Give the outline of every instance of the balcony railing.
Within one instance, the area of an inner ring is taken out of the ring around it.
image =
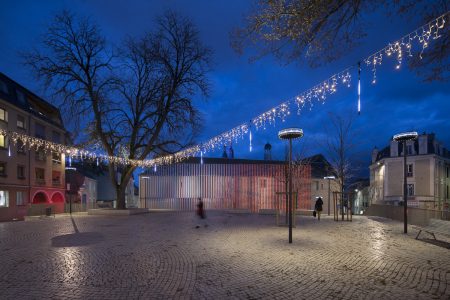
[[[52,185],[55,187],[62,185],[61,184],[60,180],[58,179],[59,180],[53,179],[52,181]]]

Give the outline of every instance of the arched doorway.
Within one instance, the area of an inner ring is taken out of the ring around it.
[[[45,193],[43,192],[39,192],[34,195],[32,203],[35,204],[46,203],[47,201],[47,197]]]
[[[63,203],[64,201],[64,197],[61,193],[57,192],[55,193],[54,193],[51,199],[53,203]]]

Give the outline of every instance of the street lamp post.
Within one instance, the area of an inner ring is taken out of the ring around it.
[[[416,140],[418,136],[418,132],[404,132],[406,133],[402,133],[394,135],[393,140],[397,141],[398,142],[402,142],[403,148],[403,166],[404,170],[403,175],[403,196],[404,216],[404,232],[406,235],[407,231],[407,168],[406,159],[407,155],[406,142],[409,140]]]
[[[303,130],[298,128],[289,128],[279,131],[278,136],[281,139],[285,139],[289,140],[289,183],[288,206],[288,212],[289,216],[288,220],[289,224],[289,243],[292,243],[292,187],[292,139],[301,138],[303,135]]]
[[[328,180],[328,216],[330,216],[330,204],[331,206],[330,201],[331,194],[330,185],[330,181],[331,179],[335,179],[335,176],[326,176],[323,178]]]

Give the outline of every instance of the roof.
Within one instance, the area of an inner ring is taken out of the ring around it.
[[[9,103],[23,110],[48,123],[52,124],[65,130],[64,127],[59,109],[50,103],[46,101],[10,78],[4,74],[0,72],[0,98]],[[56,117],[57,121],[46,115],[46,113]]]
[[[336,176],[332,166],[322,154],[318,154],[302,159],[304,162],[311,165],[311,177],[314,178],[322,178],[326,176],[334,175]]]
[[[436,138],[434,133],[430,133],[428,134],[424,132],[418,136],[427,136],[427,154],[414,154],[419,155],[436,154],[446,158],[450,158],[450,152],[446,148],[442,147],[442,153],[439,154],[435,146],[435,142],[437,142]],[[390,144],[378,152],[375,161],[376,162],[382,159],[391,157],[391,149]],[[414,147],[415,153],[419,153],[419,138],[414,141]],[[403,143],[397,143],[398,151],[399,154],[403,152]],[[412,155],[407,155],[410,156]]]
[[[286,161],[274,160],[254,160],[250,159],[222,158],[215,158],[203,157],[203,163],[206,164],[268,164],[266,165],[273,164],[279,164],[283,165],[288,163]],[[179,163],[184,164],[188,164],[190,163],[197,164],[201,162],[201,158],[199,157],[190,157]]]
[[[301,160],[302,163],[306,164],[311,166],[311,176],[314,178],[322,178],[331,175],[335,175],[332,171],[332,167],[322,154],[318,154]],[[221,158],[215,158],[203,157],[203,164],[229,164],[233,165],[240,164],[270,165],[285,165],[289,162],[286,161],[276,160],[237,159]],[[190,157],[177,164],[201,164],[201,157]],[[140,174],[147,174],[151,172],[149,169]]]

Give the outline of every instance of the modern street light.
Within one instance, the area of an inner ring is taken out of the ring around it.
[[[407,155],[406,142],[410,140],[416,140],[418,136],[418,132],[407,132],[403,133],[397,134],[393,136],[393,140],[398,142],[402,142],[403,148],[403,165],[404,169],[403,176],[403,195],[404,215],[404,232],[406,235],[407,231],[407,172],[406,157]]]
[[[326,176],[323,178],[328,180],[328,216],[330,216],[330,196],[331,198],[330,181],[331,179],[335,179],[335,176]]]
[[[289,216],[288,220],[289,224],[289,243],[292,243],[292,139],[302,138],[303,134],[303,130],[299,128],[288,128],[282,130],[278,132],[278,136],[280,139],[289,140],[289,183],[288,206],[288,212]]]

